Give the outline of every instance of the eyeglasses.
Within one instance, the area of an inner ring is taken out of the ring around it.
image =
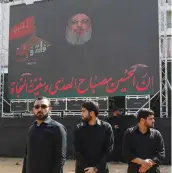
[[[35,109],[39,109],[41,106],[41,109],[45,109],[49,107],[50,106],[48,106],[44,104],[40,105],[35,105],[34,107]]]

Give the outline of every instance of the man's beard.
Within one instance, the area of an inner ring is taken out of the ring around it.
[[[82,118],[82,121],[88,123],[92,118],[90,115],[86,118]]]
[[[154,128],[154,124],[151,124],[145,123],[145,125],[148,129],[153,128]]]
[[[91,38],[91,34],[92,32],[91,25],[88,30],[89,31],[83,31],[85,32],[81,35],[78,34],[72,31],[67,27],[66,28],[66,40],[73,45],[81,45],[90,40]]]
[[[36,120],[42,120],[43,121],[48,117],[49,113],[48,112],[45,114],[41,113],[43,112],[38,112],[37,115],[35,115]]]

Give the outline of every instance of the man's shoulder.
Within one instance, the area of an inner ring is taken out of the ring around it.
[[[103,120],[98,120],[100,121],[102,126],[109,128],[111,128],[111,127],[110,123],[107,122]]]
[[[57,129],[63,130],[67,131],[64,125],[60,123],[53,119],[52,118],[49,124],[51,126]]]
[[[160,131],[154,128],[150,128],[151,133],[152,133],[158,136],[162,136],[161,135]]]
[[[97,123],[98,125],[103,127],[107,127],[111,128],[111,125],[107,122],[103,120],[97,119]],[[86,127],[86,123],[82,121],[78,123],[76,129],[81,129],[85,127]]]
[[[77,123],[76,126],[75,130],[79,130],[86,126],[86,123],[82,121],[81,121]]]
[[[31,131],[34,127],[36,123],[36,121],[34,121],[29,127],[28,131]]]
[[[27,133],[29,135],[33,132],[35,128],[36,122],[33,122],[29,127]]]
[[[125,132],[125,134],[130,134],[135,133],[135,132],[137,128],[137,126],[135,126],[128,128]]]

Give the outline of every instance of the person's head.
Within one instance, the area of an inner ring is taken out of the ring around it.
[[[48,116],[51,110],[51,108],[50,101],[45,97],[40,97],[36,99],[34,104],[33,111],[34,114],[37,120],[45,120]]]
[[[147,127],[148,128],[153,128],[154,126],[154,121],[155,123],[154,116],[154,112],[150,109],[142,109],[138,112],[137,117],[138,123],[142,125],[143,126]]]
[[[92,30],[91,25],[91,19],[85,14],[80,13],[71,17],[68,22],[66,29],[66,38],[68,42],[74,45],[79,45],[83,44],[91,39],[91,34]]]
[[[99,111],[98,104],[94,102],[90,101],[86,101],[88,102],[84,102],[82,105],[81,111],[81,115],[83,120],[88,122],[92,120],[92,119],[96,119],[96,118],[98,115]]]
[[[120,114],[120,113],[119,109],[115,108],[114,108],[112,112],[113,116],[119,116]]]

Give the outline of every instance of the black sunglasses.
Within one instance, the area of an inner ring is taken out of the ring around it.
[[[45,109],[49,107],[50,106],[48,106],[44,104],[40,105],[35,105],[34,107],[35,109],[39,109],[41,107],[43,109]]]

